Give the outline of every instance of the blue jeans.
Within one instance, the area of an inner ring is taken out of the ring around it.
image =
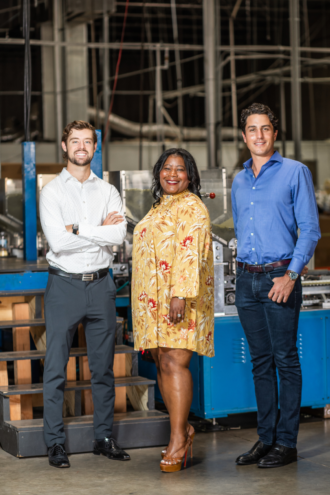
[[[292,448],[296,446],[299,424],[302,382],[301,369],[296,345],[299,314],[302,300],[302,288],[300,278],[295,282],[295,286],[287,302],[278,304],[268,298],[268,294],[272,287],[274,278],[284,276],[287,267],[287,266],[277,268],[270,272],[250,273],[241,268],[237,268],[236,289],[236,304],[240,320],[244,330],[248,343],[253,366],[253,373],[258,413],[258,431],[259,439],[264,443],[270,445],[276,442],[284,446]],[[278,387],[276,369],[277,367],[280,383],[280,398],[279,402],[280,410],[278,412]]]

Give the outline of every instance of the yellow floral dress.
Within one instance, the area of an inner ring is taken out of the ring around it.
[[[213,339],[214,323],[214,282],[211,226],[208,210],[198,197],[187,190],[176,195],[164,196],[157,207],[151,209],[135,228],[133,242],[132,311],[134,338],[134,349],[139,350],[162,347],[188,349],[209,357],[214,356],[214,343]],[[181,296],[186,298],[184,321],[175,325],[169,321],[170,299],[175,296]]]

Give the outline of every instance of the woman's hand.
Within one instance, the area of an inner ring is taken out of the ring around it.
[[[170,314],[169,312],[170,322],[175,325],[179,323],[184,321],[185,311],[185,300],[183,299],[179,299],[175,297],[174,296],[171,300],[170,305]]]

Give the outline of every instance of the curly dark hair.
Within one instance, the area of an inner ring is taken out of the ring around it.
[[[153,181],[151,191],[155,201],[153,205],[155,207],[160,204],[160,200],[163,195],[163,189],[160,182],[160,173],[165,163],[169,156],[180,156],[183,158],[187,172],[189,183],[188,190],[200,198],[201,198],[200,191],[201,188],[199,172],[194,158],[187,150],[180,148],[171,148],[171,149],[164,151],[154,166],[153,171]]]
[[[241,114],[240,123],[241,130],[245,135],[245,130],[247,119],[250,116],[256,114],[263,114],[267,115],[273,127],[275,133],[278,129],[278,120],[273,111],[267,106],[263,104],[259,103],[253,103],[247,108],[242,110]]]

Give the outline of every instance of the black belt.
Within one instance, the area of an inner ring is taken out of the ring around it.
[[[55,275],[67,278],[71,278],[80,280],[88,282],[105,277],[109,272],[108,268],[98,270],[98,271],[90,273],[79,274],[73,273],[69,273],[62,270],[49,267],[48,269],[49,273]]]
[[[253,265],[241,262],[237,263],[238,267],[242,268],[246,270],[251,273],[257,273],[268,272],[272,271],[276,268],[282,266],[289,265],[291,261],[291,259],[286,259],[288,260],[284,260],[266,264],[262,265]]]

